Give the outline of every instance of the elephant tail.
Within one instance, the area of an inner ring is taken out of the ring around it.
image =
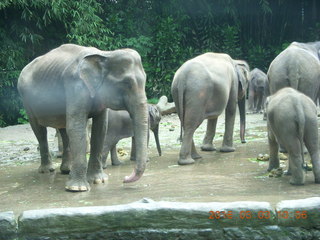
[[[305,119],[305,115],[303,110],[303,106],[300,101],[299,103],[294,106],[296,106],[297,120],[296,119],[297,126],[298,138],[300,143],[301,153],[302,165],[304,166],[305,163],[304,158],[304,137]]]

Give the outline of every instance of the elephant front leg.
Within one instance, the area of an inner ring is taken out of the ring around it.
[[[103,145],[105,141],[106,129],[106,110],[105,110],[93,117],[92,129],[91,142],[91,152],[89,161],[88,166],[87,178],[89,182],[92,182],[97,184],[106,182],[108,178],[107,176],[104,172],[102,166],[102,155]]]
[[[203,142],[201,148],[202,151],[215,151],[216,149],[214,145],[213,146],[213,141],[216,131],[217,118],[215,119],[208,119],[207,122],[207,128],[205,136],[203,140]]]
[[[64,174],[69,174],[71,165],[71,155],[69,141],[66,130],[64,127],[63,129],[59,129],[60,136],[63,143],[62,146],[63,147],[62,154],[62,162],[60,168],[61,173]]]
[[[66,190],[78,192],[79,191],[86,191],[90,190],[90,186],[87,180],[86,174],[87,174],[86,146],[86,129],[87,117],[85,113],[81,114],[80,113],[73,115],[74,114],[67,115],[67,128],[66,128],[69,141],[71,155],[72,157],[70,174],[69,175],[69,179],[66,184]]]

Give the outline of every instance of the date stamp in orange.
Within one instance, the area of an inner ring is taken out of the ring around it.
[[[209,216],[208,218],[212,220],[227,219],[238,219],[242,220],[259,219],[269,219],[273,217],[273,214],[269,211],[263,211],[253,212],[249,210],[244,211],[236,212],[230,211],[209,211]],[[308,215],[307,216],[307,211],[296,211],[292,212],[286,211],[277,211],[276,214],[278,219],[307,219]]]

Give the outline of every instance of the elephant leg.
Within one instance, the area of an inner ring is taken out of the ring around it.
[[[69,174],[71,165],[71,155],[69,141],[66,130],[64,127],[63,129],[59,129],[59,131],[62,141],[63,149],[62,162],[60,168],[61,173],[64,174]]]
[[[48,146],[47,134],[47,130],[46,127],[44,127],[38,124],[35,119],[31,118],[29,120],[33,131],[39,143],[40,152],[41,158],[41,164],[38,170],[40,174],[41,173],[46,173],[55,171],[54,166],[53,168],[51,157]]]
[[[251,112],[255,111],[254,110],[254,92],[251,88],[249,91],[248,102],[248,110]]]
[[[268,126],[268,139],[270,155],[268,171],[272,171],[270,170],[279,168],[280,164],[279,160],[278,153],[279,146],[277,141],[272,131],[271,131]]]
[[[58,158],[61,158],[63,154],[63,144],[61,135],[58,129],[56,129],[56,132],[55,137],[57,137],[58,143],[58,151],[56,155]]]
[[[304,139],[305,145],[308,150],[311,157],[312,167],[315,179],[315,183],[320,183],[320,160],[319,156],[318,139],[318,131],[312,131],[313,129],[317,129],[317,120],[312,121],[314,122],[307,124],[310,125],[305,128],[305,134]]]
[[[203,140],[203,142],[201,148],[202,151],[215,151],[216,149],[214,145],[213,146],[213,141],[216,131],[217,118],[215,119],[208,119],[207,122],[207,128],[205,136]]]
[[[305,176],[303,170],[303,162],[302,158],[303,150],[301,147],[300,141],[296,138],[289,141],[293,141],[292,145],[287,147],[289,156],[289,160],[290,170],[292,175],[290,180],[290,184],[295,185],[303,185],[305,181]]]
[[[202,158],[198,153],[195,146],[194,141],[192,141],[192,145],[191,154],[192,159],[198,159]]]
[[[179,155],[178,165],[185,165],[192,164],[195,162],[193,158],[192,160],[191,153],[192,146],[193,140],[193,136],[195,129],[186,129],[182,138],[182,143]]]
[[[118,158],[116,145],[113,146],[115,147],[112,147],[110,151],[111,153],[111,161],[113,166],[117,166],[122,164],[122,163]]]
[[[225,131],[222,146],[220,150],[220,152],[234,152],[235,150],[235,148],[233,146],[233,137],[234,127],[236,112],[236,101],[229,100],[229,103],[226,109],[225,116]]]
[[[106,182],[108,178],[106,174],[104,172],[102,167],[101,156],[103,148],[103,145],[105,141],[106,131],[106,109],[99,114],[93,117],[92,128],[91,143],[90,145],[91,149],[89,161],[88,165],[87,178],[89,182],[92,182],[97,184],[100,183]]]
[[[69,179],[66,184],[66,190],[71,191],[88,191],[90,188],[89,184],[87,180],[87,170],[86,147],[86,131],[87,115],[84,113],[76,113],[72,114],[67,114],[67,127],[66,129],[69,140],[70,149],[72,158],[70,171],[69,175]],[[73,110],[76,112],[76,109]]]

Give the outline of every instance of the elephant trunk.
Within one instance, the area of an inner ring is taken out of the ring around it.
[[[163,155],[162,154],[160,143],[159,138],[159,123],[151,130],[153,131],[156,143],[157,149],[159,156]]]
[[[140,179],[144,172],[146,166],[147,156],[147,145],[148,123],[148,110],[146,100],[141,101],[143,102],[138,103],[133,107],[129,107],[128,110],[133,121],[133,128],[135,140],[136,154],[136,163],[134,170],[130,176],[126,176],[123,182],[128,183],[136,181]]]
[[[238,100],[238,105],[240,116],[240,135],[241,141],[242,143],[246,143],[245,136],[246,114],[245,108],[246,100],[245,96]]]

